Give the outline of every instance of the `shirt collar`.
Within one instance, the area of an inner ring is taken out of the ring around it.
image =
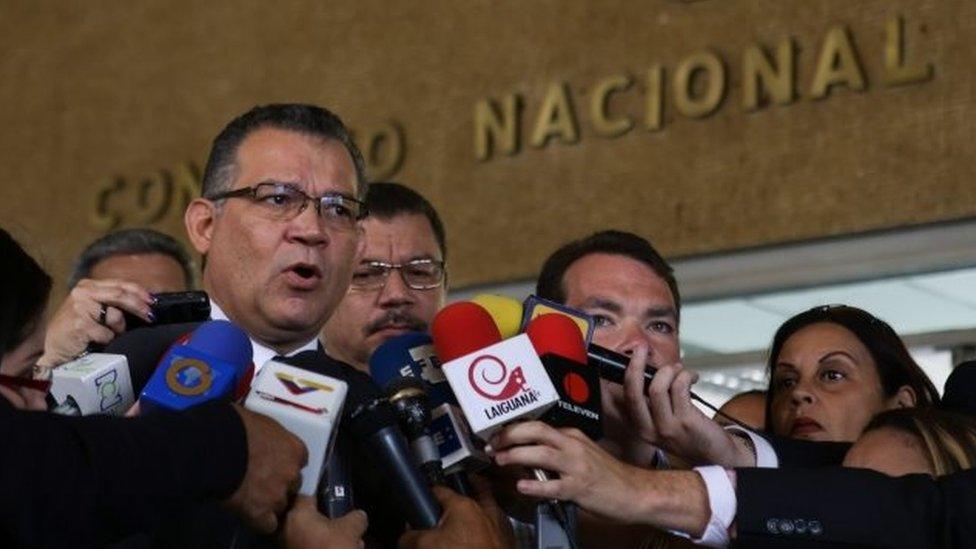
[[[253,355],[253,361],[256,374],[262,366],[276,356],[293,356],[301,352],[311,350],[317,350],[319,345],[318,338],[313,338],[300,347],[289,353],[282,355],[273,349],[264,345],[247,334],[252,345]],[[210,302],[211,308],[211,319],[231,321],[215,301],[211,298]]]

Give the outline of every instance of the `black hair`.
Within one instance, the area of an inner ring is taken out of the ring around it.
[[[884,395],[889,398],[895,395],[901,387],[908,386],[915,392],[916,406],[922,407],[933,406],[939,403],[938,391],[926,374],[909,353],[901,338],[888,324],[862,309],[845,305],[827,305],[813,308],[788,319],[775,333],[768,358],[767,369],[770,380],[767,393],[765,420],[768,428],[772,429],[772,403],[775,398],[776,388],[772,374],[783,346],[790,337],[805,327],[819,323],[832,323],[847,329],[865,346],[875,363]]]
[[[367,182],[363,157],[346,127],[338,116],[326,109],[309,104],[271,104],[255,107],[231,121],[214,139],[203,176],[202,197],[211,197],[230,189],[236,168],[236,153],[241,143],[254,131],[265,128],[275,128],[338,141],[347,149],[353,161],[357,178],[357,195],[360,199],[366,194]]]
[[[593,254],[599,253],[625,256],[647,265],[650,269],[667,283],[674,301],[676,317],[680,315],[680,296],[673,269],[667,262],[654,248],[649,241],[633,233],[615,230],[605,230],[571,242],[559,248],[545,260],[537,280],[536,295],[562,304],[566,298],[563,282],[564,275],[571,265],[581,258]]]
[[[68,282],[68,287],[73,288],[81,279],[88,278],[96,264],[107,258],[120,255],[163,254],[175,260],[181,267],[187,288],[194,287],[194,274],[192,261],[186,249],[176,240],[170,236],[148,228],[128,229],[111,232],[89,244],[76,261]]]
[[[429,201],[416,191],[404,185],[393,182],[372,182],[369,187],[365,201],[366,207],[370,217],[387,220],[401,214],[416,214],[425,216],[429,222],[441,252],[443,260],[447,257],[445,230],[439,215]]]
[[[0,270],[0,356],[15,349],[28,338],[43,317],[52,283],[52,279],[39,265],[12,237],[6,230],[0,228],[0,257],[4,257],[4,268]]]

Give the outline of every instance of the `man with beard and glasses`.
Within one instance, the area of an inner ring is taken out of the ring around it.
[[[397,335],[410,331],[426,331],[434,315],[444,304],[447,290],[444,263],[446,253],[444,228],[439,216],[431,204],[416,191],[397,183],[371,183],[365,201],[369,215],[363,222],[365,250],[352,276],[352,281],[348,291],[325,326],[322,334],[328,354],[366,372],[369,357],[380,344]]]

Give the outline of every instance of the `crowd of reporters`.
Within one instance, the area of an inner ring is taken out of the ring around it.
[[[552,546],[681,546],[688,543],[752,546],[849,543],[882,546],[968,546],[973,538],[973,466],[976,461],[976,364],[957,366],[942,397],[888,323],[856,307],[825,305],[795,315],[772,334],[766,391],[725,407],[713,420],[693,404],[695,373],[681,366],[679,349],[680,293],[671,268],[644,238],[609,230],[570,242],[550,255],[540,271],[536,295],[550,305],[590,319],[592,331],[579,346],[582,363],[617,360],[617,373],[587,385],[598,403],[599,441],[585,435],[579,425],[540,414],[493,425],[464,467],[448,468],[430,433],[431,409],[456,410],[454,395],[439,401],[431,370],[418,370],[416,383],[373,366],[380,347],[405,334],[432,330],[446,293],[446,237],[437,212],[417,192],[393,183],[366,184],[361,157],[337,116],[307,104],[255,107],[233,121],[216,137],[204,178],[203,195],[186,209],[187,238],[206,260],[200,277],[213,311],[191,324],[161,326],[155,306],[163,294],[191,290],[198,275],[180,243],[150,230],[119,231],[91,244],[80,256],[64,302],[49,304],[53,281],[6,231],[0,232],[5,268],[0,293],[0,434],[5,442],[0,455],[0,543],[12,546],[224,546],[353,547],[357,546],[456,547],[539,546],[548,524],[563,530]],[[56,415],[49,390],[59,368],[97,350],[125,355],[135,396],[144,390],[165,355],[211,318],[239,325],[255,368],[281,362],[349,387],[329,448],[341,460],[321,469],[350,477],[340,486],[326,478],[316,496],[298,492],[311,450],[307,441],[228,396],[181,410],[149,414],[144,401],[128,409],[125,417]],[[520,332],[521,305],[483,301],[500,341]],[[325,494],[349,489],[351,506],[330,508]],[[454,339],[472,338],[475,330],[457,320],[450,331]],[[875,509],[862,522],[847,519],[867,504]],[[490,337],[464,349],[496,344]],[[403,430],[409,451],[396,447]]]

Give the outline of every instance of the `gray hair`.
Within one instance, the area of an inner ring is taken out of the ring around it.
[[[194,286],[193,264],[187,251],[180,243],[170,236],[151,229],[140,228],[138,229],[128,229],[111,232],[89,244],[80,255],[75,264],[68,283],[69,289],[74,287],[80,280],[89,277],[94,266],[101,261],[107,258],[120,255],[161,254],[168,256],[175,260],[182,268],[187,288]]]

